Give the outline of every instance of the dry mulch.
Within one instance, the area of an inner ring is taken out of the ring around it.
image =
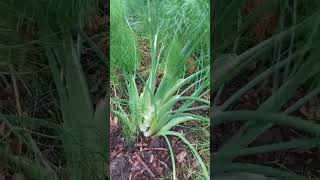
[[[139,180],[143,179],[147,180],[152,179],[170,179],[172,172],[172,166],[170,154],[167,144],[164,138],[161,137],[157,138],[146,138],[141,135],[133,145],[128,145],[125,141],[121,133],[121,128],[118,123],[116,118],[111,118],[110,145],[110,155],[111,159],[110,166],[110,178],[120,180]],[[169,137],[169,140],[173,149],[175,156],[177,174],[179,179],[192,179],[191,175],[186,170],[186,168],[192,166],[196,171],[198,167],[198,163],[186,146],[176,138]],[[182,128],[177,128],[178,131],[183,132]],[[186,138],[190,139],[192,138],[188,137]]]

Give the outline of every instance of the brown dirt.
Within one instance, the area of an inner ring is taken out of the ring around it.
[[[111,120],[110,143],[110,152],[111,156],[110,175],[111,179],[120,179],[118,180],[127,179],[137,180],[146,179],[146,180],[153,179],[170,179],[172,168],[170,153],[165,139],[161,137],[157,138],[146,138],[141,135],[133,145],[126,144],[125,140],[121,134],[121,129],[117,121],[112,118]],[[191,174],[186,173],[186,169],[189,165],[193,165],[193,168],[197,169],[198,165],[191,152],[189,152],[187,147],[176,138],[169,138],[169,140],[173,149],[175,156],[177,174],[179,179],[191,179]],[[184,133],[180,127],[174,130]],[[190,139],[194,141],[189,137],[186,138]]]

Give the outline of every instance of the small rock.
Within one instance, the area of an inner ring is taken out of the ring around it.
[[[180,164],[181,163],[186,160],[185,159],[185,158],[187,154],[187,152],[185,151],[180,152],[177,156],[177,160]]]

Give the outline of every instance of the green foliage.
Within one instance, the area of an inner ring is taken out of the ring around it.
[[[140,56],[139,51],[135,35],[132,30],[127,19],[124,7],[123,1],[117,0],[112,0],[110,3],[110,51],[111,79],[115,80],[119,75],[117,74],[121,72],[128,73],[133,73],[137,68],[139,64],[140,60]]]
[[[1,115],[0,120],[16,127],[12,130],[19,137],[23,138],[28,146],[31,156],[19,158],[1,148],[1,160],[8,163],[14,167],[21,169],[28,179],[60,179],[61,171],[67,172],[68,179],[76,180],[99,179],[104,179],[105,165],[107,161],[107,135],[106,130],[108,127],[108,106],[106,98],[100,101],[94,110],[81,64],[81,55],[83,52],[83,42],[82,37],[91,44],[97,53],[100,54],[101,61],[106,62],[105,56],[101,56],[101,51],[90,39],[84,32],[84,29],[92,15],[97,11],[98,1],[76,0],[66,1],[60,0],[50,1],[28,0],[23,3],[19,1],[9,1],[0,3],[1,13],[8,15],[8,21],[1,26],[0,36],[6,38],[1,38],[1,47],[0,49],[1,57],[8,58],[25,60],[25,56],[21,55],[27,43],[21,43],[19,39],[15,39],[17,34],[12,28],[17,24],[19,19],[24,19],[25,23],[29,23],[37,27],[39,35],[39,40],[32,42],[38,44],[44,52],[44,57],[48,62],[57,92],[59,99],[60,110],[62,115],[61,124],[53,123],[53,120],[41,119],[37,119],[29,117]],[[43,157],[37,145],[30,134],[35,127],[42,127],[52,130],[60,136],[54,137],[57,143],[53,145],[58,145],[62,144],[63,151],[66,162],[61,169],[57,169],[51,162]],[[24,133],[19,133],[18,128],[27,128]]]
[[[52,39],[55,40],[60,40],[64,48],[60,48],[61,46],[53,48],[47,48],[46,51],[53,76],[58,78],[60,73],[64,73],[64,80],[57,78],[55,78],[55,83],[60,96],[62,114],[63,118],[63,125],[64,129],[63,134],[63,142],[65,155],[67,158],[67,166],[69,174],[72,179],[87,179],[95,177],[95,178],[99,179],[103,178],[103,173],[105,169],[104,163],[106,162],[106,158],[105,154],[107,150],[105,129],[107,126],[108,113],[107,113],[107,105],[105,100],[100,102],[94,112],[89,94],[88,89],[80,63],[80,56],[81,44],[76,44],[73,42],[71,37],[66,35],[64,39]],[[67,59],[65,60],[61,59],[62,57]],[[59,67],[64,67],[64,69],[60,69]]]
[[[293,113],[309,100],[319,94],[319,83],[314,83],[308,90],[305,96],[286,109],[284,107],[294,96],[294,94],[299,87],[306,86],[307,82],[316,78],[320,75],[319,60],[319,8],[316,8],[312,13],[307,16],[301,15],[297,9],[297,0],[291,4],[281,3],[282,8],[292,8],[290,16],[294,19],[291,24],[281,27],[281,31],[248,49],[246,49],[238,54],[232,54],[231,47],[238,43],[241,47],[241,42],[231,41],[227,41],[228,38],[246,36],[243,33],[243,28],[234,29],[234,18],[228,19],[228,15],[223,16],[227,9],[240,9],[241,5],[234,2],[224,4],[226,10],[220,11],[215,14],[217,24],[229,24],[229,27],[217,27],[216,32],[220,39],[217,36],[215,43],[219,42],[214,48],[214,57],[212,79],[214,80],[212,89],[216,100],[220,99],[220,95],[224,89],[223,85],[229,83],[235,77],[246,70],[252,64],[261,65],[263,60],[266,65],[262,66],[258,73],[246,84],[221,104],[213,104],[211,114],[213,121],[210,123],[215,127],[223,123],[229,123],[235,121],[244,121],[244,125],[214,153],[212,157],[213,161],[212,173],[214,178],[218,179],[231,178],[240,173],[248,180],[253,175],[263,179],[269,178],[280,179],[308,179],[308,178],[294,173],[283,170],[255,164],[243,163],[238,163],[236,158],[248,155],[298,148],[306,148],[317,146],[319,139],[320,128],[319,124],[301,118],[293,117]],[[251,143],[274,125],[278,125],[300,130],[309,134],[313,137],[304,137],[290,140],[286,142],[281,142],[258,146],[252,146]],[[265,101],[261,103],[256,111],[236,111],[232,109],[238,102],[239,98],[253,88],[270,81],[272,82],[273,92]],[[265,9],[261,9],[258,11],[272,12],[267,7],[273,6],[272,3],[265,5]],[[223,40],[221,35],[227,31],[229,32]],[[307,5],[303,2],[299,2],[300,6]],[[278,18],[280,19],[285,14],[290,12],[286,12]],[[270,56],[271,51],[274,55]],[[266,56],[271,58],[265,59]]]

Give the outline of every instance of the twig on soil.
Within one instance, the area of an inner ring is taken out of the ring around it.
[[[10,67],[10,72],[12,73],[11,75],[11,79],[13,84],[13,88],[15,96],[17,111],[19,115],[22,115],[22,110],[20,100],[20,94],[19,92],[17,83],[16,78],[13,73],[15,72],[13,67],[12,65],[8,67]]]
[[[140,151],[144,151],[155,150],[163,151],[167,151],[167,149],[163,148],[143,148],[145,149],[141,149]]]
[[[158,159],[158,160],[160,163],[161,164],[165,166],[165,168],[169,169],[167,164],[164,162]]]
[[[153,172],[152,172],[148,166],[141,158],[136,152],[135,155],[139,161],[144,167],[153,178],[155,178],[155,176]]]
[[[112,158],[115,157],[119,156],[119,154],[122,155],[122,150],[125,148],[121,147],[117,148],[117,147],[111,152],[111,156]]]
[[[150,158],[149,163],[152,163],[154,159],[154,155],[152,154]]]

